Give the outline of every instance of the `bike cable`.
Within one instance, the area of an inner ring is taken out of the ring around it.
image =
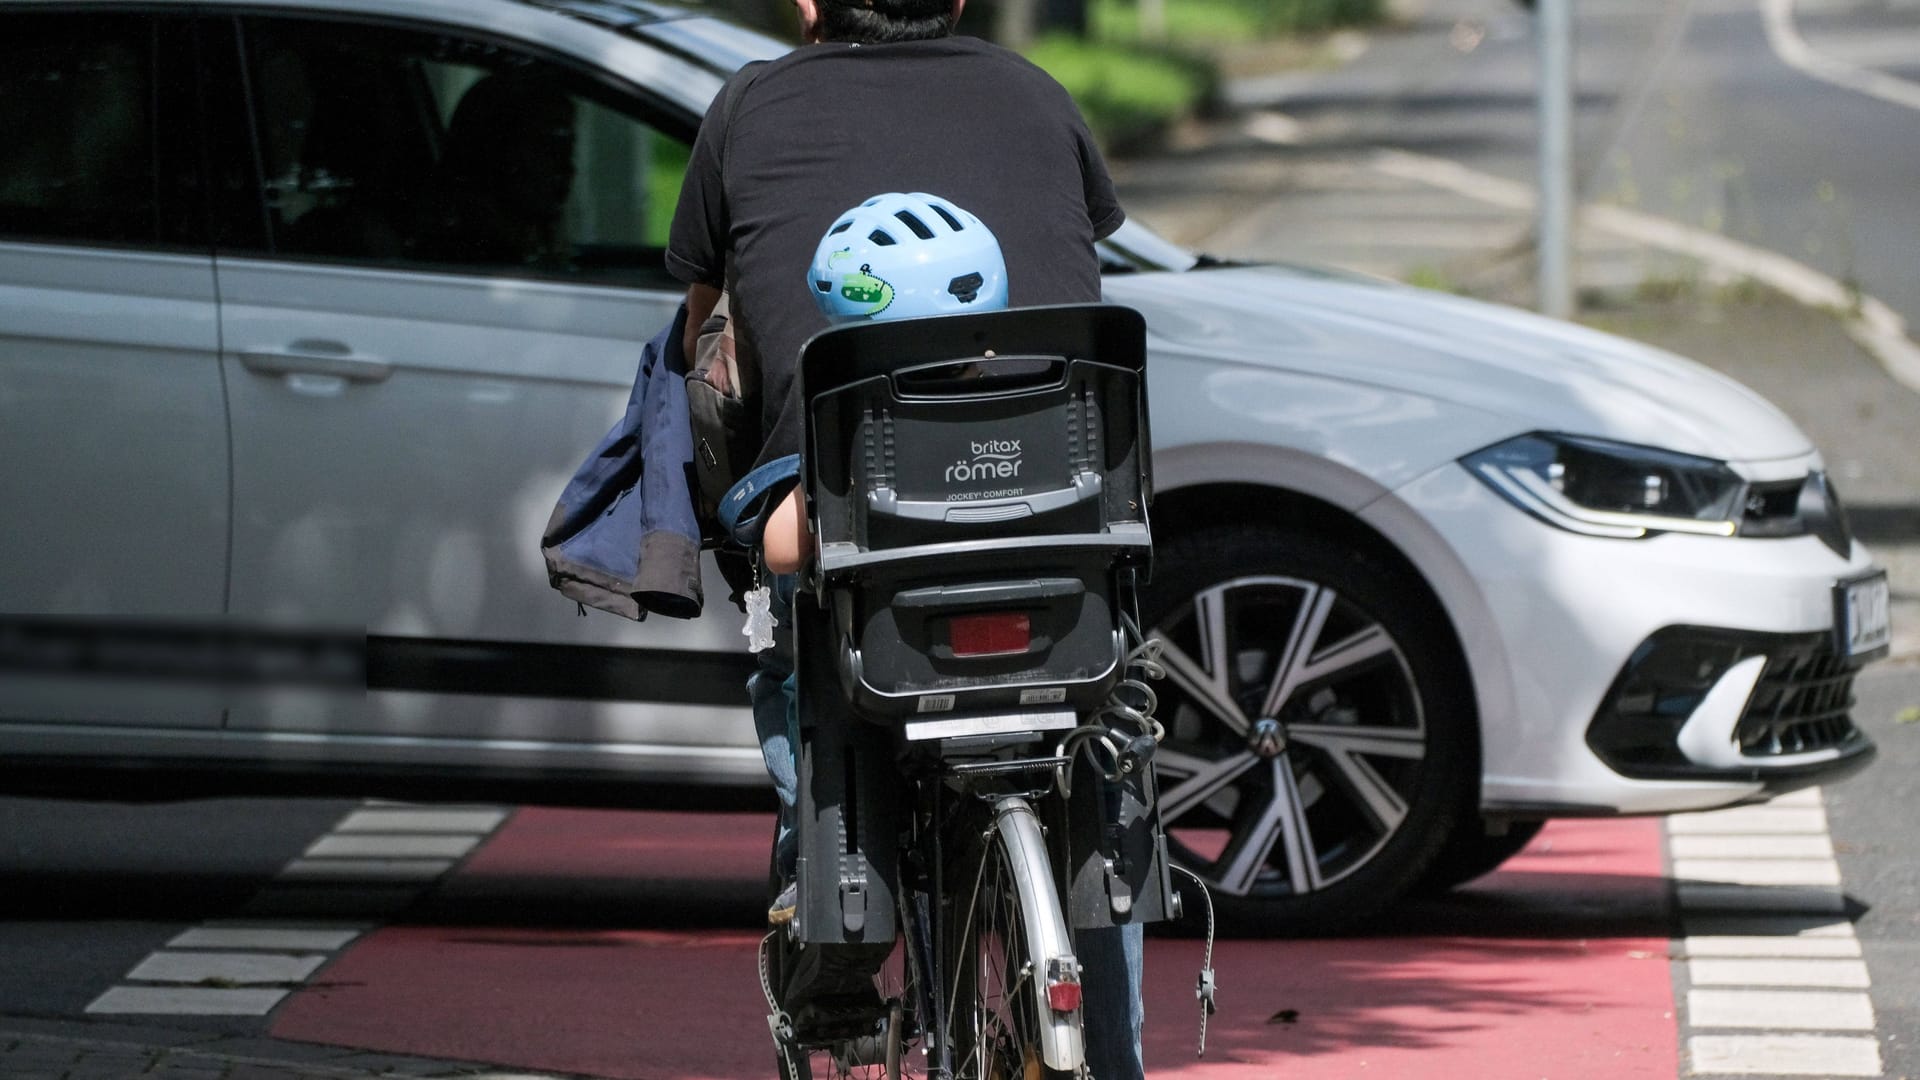
[[[1167,671],[1159,658],[1165,643],[1159,638],[1144,639],[1135,620],[1126,612],[1120,614],[1126,641],[1131,644],[1122,665],[1123,677],[1115,686],[1106,705],[1094,714],[1093,721],[1070,730],[1057,745],[1056,756],[1067,760],[1055,768],[1057,785],[1063,797],[1071,798],[1070,760],[1083,750],[1109,782],[1119,782],[1145,765],[1166,733],[1164,727],[1154,716],[1159,699],[1148,681],[1164,678]]]
[[[1204,881],[1191,871],[1174,864],[1171,869],[1193,880],[1206,906],[1206,941],[1202,968],[1196,980],[1196,997],[1201,1004],[1199,1035],[1196,1057],[1204,1057],[1208,1019],[1217,1009],[1215,995],[1217,987],[1215,974],[1211,960],[1214,945],[1215,929],[1214,911],[1209,891]]]

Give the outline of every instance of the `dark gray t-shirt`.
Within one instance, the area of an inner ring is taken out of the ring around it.
[[[974,213],[992,230],[1004,250],[1012,306],[1099,301],[1101,294],[1094,240],[1110,235],[1125,220],[1101,156],[1070,96],[1049,75],[1009,50],[970,37],[955,36],[930,41],[860,46],[836,43],[805,46],[775,61],[746,69],[717,97],[699,132],[671,231],[665,263],[682,282],[729,288],[741,363],[759,366],[764,461],[800,450],[802,423],[798,405],[789,400],[797,354],[807,339],[828,325],[809,294],[808,269],[820,238],[841,213],[876,194],[893,191],[937,194]]]

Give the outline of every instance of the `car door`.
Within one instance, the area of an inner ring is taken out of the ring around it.
[[[672,649],[738,649],[730,621],[633,625],[602,614],[586,619],[548,587],[537,547],[543,525],[564,482],[623,409],[642,344],[669,321],[684,290],[663,272],[662,248],[696,121],[535,48],[455,30],[256,14],[234,22],[252,109],[252,149],[267,231],[254,246],[224,244],[216,260],[235,455],[232,609],[247,618],[366,633],[376,688],[365,696],[276,696],[234,708],[230,728],[489,740],[662,743],[715,741],[713,705],[739,702],[738,685],[690,686]],[[650,696],[699,706],[689,712],[590,699],[613,658],[591,646],[638,647],[619,656],[625,688],[606,697]]]
[[[70,734],[77,723],[214,728],[220,721],[219,693],[208,683],[181,680],[180,654],[165,654],[184,629],[203,632],[224,613],[227,580],[229,460],[212,263],[206,231],[193,81],[194,41],[186,20],[151,14],[35,10],[0,8],[0,384],[0,722],[11,725],[10,748],[49,720],[61,725],[40,735]]]

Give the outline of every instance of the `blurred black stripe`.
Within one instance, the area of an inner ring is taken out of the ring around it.
[[[616,648],[368,636],[366,678],[368,689],[579,699],[651,701],[701,705],[746,706],[744,682],[755,666],[751,655],[700,651]]]

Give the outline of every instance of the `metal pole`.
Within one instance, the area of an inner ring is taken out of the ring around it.
[[[1536,30],[1538,45],[1539,196],[1537,205],[1538,301],[1542,313],[1559,318],[1570,318],[1575,310],[1571,270],[1571,242],[1573,205],[1571,111],[1573,57],[1571,0],[1536,0]]]
[[[1163,42],[1167,36],[1166,13],[1166,0],[1139,0],[1139,20],[1140,38],[1153,42]]]

